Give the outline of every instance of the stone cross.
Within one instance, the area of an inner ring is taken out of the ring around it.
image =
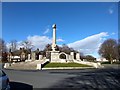
[[[53,24],[52,29],[53,27],[53,36],[52,47],[52,51],[55,51],[56,43],[56,24]]]

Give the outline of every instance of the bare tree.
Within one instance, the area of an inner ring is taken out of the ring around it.
[[[120,62],[120,38],[118,41],[118,58]]]
[[[51,51],[52,49],[51,44],[47,44],[44,49],[43,51],[47,52],[45,51]]]
[[[112,65],[113,61],[113,59],[117,59],[117,41],[113,39],[107,39],[109,40],[105,40],[100,47],[99,52],[98,52],[100,55],[108,60],[109,60],[109,61]]]
[[[61,51],[66,53],[69,54],[70,54],[71,50],[66,44],[63,44],[61,50]]]
[[[6,60],[7,56],[6,57],[7,53],[6,55],[7,49],[7,48],[4,40],[0,38],[0,61]]]
[[[45,58],[50,58],[51,55],[49,51],[53,50],[52,49],[51,44],[47,44],[44,49],[42,54],[45,56],[47,57]]]
[[[0,38],[0,53],[8,51],[7,50],[7,48],[4,40]]]
[[[34,48],[33,47],[33,46],[31,42],[27,40],[25,41],[24,41],[21,43],[26,50]]]
[[[35,49],[36,57],[37,61],[39,58],[39,56],[40,52],[38,47],[36,51]]]
[[[84,53],[80,52],[80,58],[81,60],[85,59],[85,57]]]
[[[12,52],[16,51],[17,49],[17,41],[16,40],[12,40],[10,43],[10,48]]]

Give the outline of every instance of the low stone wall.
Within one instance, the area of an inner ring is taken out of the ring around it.
[[[44,60],[42,63],[37,64],[37,65],[36,69],[39,70],[43,69],[42,68],[42,64],[43,65],[48,62],[49,62],[49,59]]]
[[[96,68],[102,68],[105,67],[100,64],[102,63],[97,63],[85,61],[82,61],[72,60],[76,63],[83,64],[92,66]]]
[[[12,65],[9,63],[5,63],[3,67],[6,68],[10,67]]]
[[[53,61],[52,59],[52,63],[68,63],[73,62],[73,60],[63,59],[57,59]]]
[[[87,68],[85,69],[90,68],[95,68],[93,67],[55,67],[57,68],[53,67],[55,68],[42,68],[42,70],[49,70],[56,69],[54,70],[65,69],[84,69]]]

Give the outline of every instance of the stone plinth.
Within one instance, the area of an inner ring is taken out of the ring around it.
[[[31,60],[35,60],[36,59],[35,55],[36,56],[35,52],[32,52],[31,59]]]
[[[39,59],[40,61],[43,57],[43,55],[39,55]]]
[[[73,60],[74,58],[74,52],[70,52],[71,58],[69,59]]]
[[[51,62],[60,62],[59,57],[59,51],[51,51]]]
[[[28,60],[30,60],[30,56],[31,57],[29,53],[28,55]]]
[[[80,53],[76,53],[76,60],[80,60]]]
[[[40,70],[43,68],[41,68],[41,64],[37,64],[37,68],[35,69]]]
[[[25,60],[26,57],[24,52],[22,52],[21,55],[21,60]],[[13,56],[13,58],[14,58],[14,57]]]

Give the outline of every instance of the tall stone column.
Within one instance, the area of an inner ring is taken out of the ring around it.
[[[56,24],[53,24],[52,29],[53,27],[53,36],[52,47],[52,51],[55,51],[56,43]]]
[[[53,38],[52,45],[51,58],[51,62],[59,62],[59,51],[54,50],[56,49],[56,24],[53,24],[52,29],[53,27]]]

